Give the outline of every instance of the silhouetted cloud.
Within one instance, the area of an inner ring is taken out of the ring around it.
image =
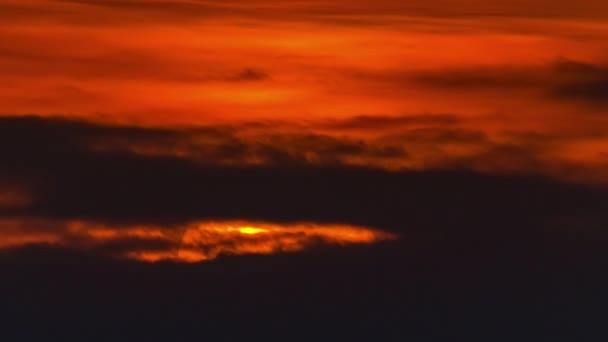
[[[373,115],[363,115],[345,119],[332,121],[326,124],[328,128],[341,129],[354,129],[371,130],[392,129],[418,125],[444,126],[457,124],[463,121],[458,115],[442,114],[425,114],[423,115],[409,115],[395,116]]]
[[[430,127],[428,128],[418,128],[403,130],[403,132],[393,136],[390,138],[403,140],[402,141],[407,144],[433,144],[437,146],[441,146],[441,144],[475,144],[484,145],[491,142],[490,138],[483,131],[477,130],[458,128],[447,128]]]
[[[608,74],[605,79],[599,79],[594,81],[586,82],[574,83],[560,86],[556,89],[554,94],[559,97],[570,99],[586,101],[594,103],[603,104],[608,103]]]
[[[608,69],[605,64],[597,64],[566,59],[561,59],[545,65],[515,65],[451,68],[417,71],[401,71],[397,70],[377,73],[363,72],[356,72],[354,76],[389,83],[398,84],[404,87],[412,84],[438,90],[449,90],[455,92],[468,92],[474,90],[482,92],[489,92],[494,91],[521,94],[531,91],[539,97],[549,96],[556,100],[580,100],[592,103],[603,103],[607,97]]]
[[[422,243],[428,239],[447,239],[446,248],[493,248],[504,243],[526,243],[547,235],[552,239],[575,231],[598,235],[604,234],[601,226],[608,221],[608,191],[605,187],[571,184],[549,179],[536,169],[546,169],[542,146],[536,151],[535,137],[529,137],[518,145],[500,145],[479,132],[453,128],[412,128],[393,138],[408,146],[472,145],[483,147],[473,155],[430,160],[428,169],[391,171],[341,163],[329,156],[373,155],[402,158],[402,150],[379,150],[376,145],[347,138],[339,139],[323,135],[293,134],[259,136],[253,141],[237,138],[239,127],[155,128],[116,126],[71,120],[31,117],[0,118],[0,180],[7,184],[21,184],[29,199],[17,206],[0,203],[1,260],[34,250],[38,247],[4,250],[13,246],[47,243],[54,246],[49,255],[82,260],[138,255],[142,258],[163,256],[168,259],[177,254],[186,226],[202,221],[242,220],[283,223],[311,222],[322,224],[342,223],[373,228],[397,234],[404,240]],[[166,146],[168,151],[179,151],[188,146],[197,153],[186,154],[141,152],[141,146]],[[238,160],[252,152],[264,156],[264,164],[226,163],[227,159]],[[200,251],[231,250],[233,241],[222,240],[214,244],[201,244]],[[303,157],[312,151],[326,160],[314,161]],[[241,146],[238,151],[220,152],[231,144]],[[307,255],[317,253],[317,244],[312,243]],[[402,146],[392,141],[377,146]],[[211,159],[201,160],[202,150]],[[217,153],[212,159],[208,147]],[[46,254],[49,247],[41,247]]]
[[[604,64],[597,64],[582,62],[571,60],[562,60],[555,64],[554,69],[556,74],[557,82],[553,89],[553,95],[557,98],[569,99],[586,101],[592,104],[605,104],[608,98],[608,66]]]
[[[26,207],[3,209],[4,215],[80,219],[114,222],[182,222],[200,219],[221,219],[242,218],[277,221],[347,222],[390,230],[419,231],[433,229],[462,231],[506,224],[516,231],[523,220],[537,220],[558,212],[586,210],[600,211],[605,205],[604,195],[573,185],[566,185],[516,172],[519,176],[496,176],[466,171],[476,169],[479,163],[494,166],[479,169],[493,173],[512,164],[504,159],[512,157],[527,163],[535,155],[524,149],[509,153],[492,149],[472,159],[439,163],[435,167],[446,171],[393,172],[337,163],[295,162],[290,150],[320,153],[321,158],[374,153],[383,156],[401,156],[402,151],[380,150],[358,143],[351,144],[321,136],[270,137],[269,151],[256,151],[271,163],[252,165],[205,161],[168,154],[137,153],[127,149],[101,150],[92,147],[91,142],[130,137],[132,144],[142,140],[166,145],[180,141],[183,132],[165,129],[106,126],[67,120],[30,118],[5,118],[0,120],[3,167],[0,171],[2,179],[19,178],[28,185],[34,201]],[[480,133],[431,132],[427,134],[415,133],[412,139],[457,140],[476,143],[484,138]],[[206,128],[194,130],[210,141],[234,138],[225,131]]]
[[[266,133],[259,136],[250,137],[240,136],[238,127],[158,128],[144,128],[133,126],[116,126],[100,125],[65,119],[45,119],[34,117],[8,117],[0,119],[0,130],[4,133],[0,139],[4,144],[6,161],[11,163],[5,173],[14,168],[13,176],[21,174],[20,167],[29,167],[35,164],[51,164],[50,157],[58,163],[95,155],[110,157],[114,154],[129,156],[163,156],[170,159],[186,159],[192,162],[215,165],[286,164],[292,165],[299,164],[348,164],[351,158],[370,159],[400,159],[407,158],[407,152],[400,146],[385,144],[375,144],[347,136],[339,137],[314,133]]]

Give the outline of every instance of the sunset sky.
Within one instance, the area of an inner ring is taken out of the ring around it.
[[[124,149],[136,153],[177,155],[213,163],[274,163],[265,146],[287,159],[312,164],[331,162],[395,169],[465,168],[482,171],[535,173],[574,180],[608,182],[608,130],[608,41],[608,5],[601,1],[488,1],[444,0],[431,2],[379,1],[157,1],[129,0],[93,1],[5,0],[0,4],[0,81],[7,86],[0,89],[1,115],[8,117],[31,115],[107,124],[194,131],[178,133],[172,144],[133,137],[94,141],[98,148]],[[210,126],[221,137],[205,134]]]
[[[112,274],[123,274],[111,267],[150,267],[150,278],[195,267],[216,277],[215,263],[227,258],[227,266],[240,277],[250,276],[244,269],[285,267],[292,258],[314,277],[335,272],[329,265],[321,271],[309,265],[319,259],[348,270],[362,260],[378,280],[377,289],[392,289],[396,302],[407,297],[398,285],[408,277],[395,266],[421,259],[428,263],[410,270],[432,269],[438,259],[469,249],[472,257],[452,262],[463,266],[492,257],[520,270],[547,262],[554,271],[585,254],[597,262],[608,259],[602,248],[608,221],[608,1],[596,0],[374,0],[0,0],[0,249],[2,264],[19,270],[23,261],[32,267],[53,254],[62,269],[73,259],[101,258]],[[401,306],[384,303],[370,309],[380,318],[384,310],[402,318]],[[372,287],[350,288],[345,289],[368,297]],[[292,294],[290,286],[266,280]],[[578,305],[577,287],[569,299]],[[361,270],[356,280],[373,277]],[[525,250],[526,258],[507,254]],[[527,278],[518,273],[509,280]],[[192,283],[205,284],[204,276]]]

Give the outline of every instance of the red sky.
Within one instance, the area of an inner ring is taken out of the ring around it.
[[[144,1],[130,0],[96,1],[4,0],[0,6],[0,82],[8,86],[0,88],[1,114],[63,116],[148,126],[183,126],[254,123],[266,123],[268,128],[247,134],[247,139],[267,139],[269,132],[289,135],[293,131],[349,139],[380,147],[399,145],[407,152],[407,157],[347,157],[345,162],[393,168],[429,168],[454,164],[486,171],[514,170],[605,181],[608,145],[607,57],[608,7],[604,1],[487,1],[443,0],[439,2],[367,1]],[[294,143],[294,149],[307,149]]]

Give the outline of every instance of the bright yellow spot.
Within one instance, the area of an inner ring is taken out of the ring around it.
[[[249,222],[204,222],[188,226],[182,238],[176,261],[194,262],[213,259],[221,255],[270,254],[285,252],[295,252],[311,248],[318,245],[335,245],[364,244],[372,243],[384,240],[395,239],[394,235],[364,227],[360,227],[348,225],[326,225],[309,223],[291,224],[276,224],[260,222],[253,223]]]
[[[197,262],[211,260],[224,255],[271,254],[300,251],[320,246],[341,246],[353,244],[367,244],[385,240],[395,239],[394,235],[364,227],[334,224],[330,225],[310,223],[288,224],[277,224],[262,222],[233,221],[201,222],[180,226],[156,226],[148,225],[126,226],[110,226],[83,221],[73,221],[59,222],[39,220],[0,220],[0,248],[40,243],[59,245],[85,250],[103,250],[106,245],[121,245],[120,241],[128,241],[125,249],[109,252],[112,257],[126,258],[146,262],[172,261],[183,262]]]
[[[238,228],[238,231],[243,234],[253,235],[262,233],[266,233],[269,231],[267,230],[262,228],[250,227],[241,227],[243,228]]]

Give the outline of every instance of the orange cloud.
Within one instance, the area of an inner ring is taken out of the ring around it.
[[[321,246],[342,246],[356,244],[366,244],[395,239],[395,235],[367,228],[348,225],[304,223],[292,224],[277,224],[262,222],[236,221],[207,221],[172,227],[143,225],[133,226],[111,226],[82,221],[57,221],[26,219],[2,219],[0,223],[0,248],[18,247],[31,244],[49,244],[76,249],[80,249],[106,256],[131,259],[148,262],[168,261],[187,262],[196,262],[214,259],[223,255],[271,254],[301,251]]]

